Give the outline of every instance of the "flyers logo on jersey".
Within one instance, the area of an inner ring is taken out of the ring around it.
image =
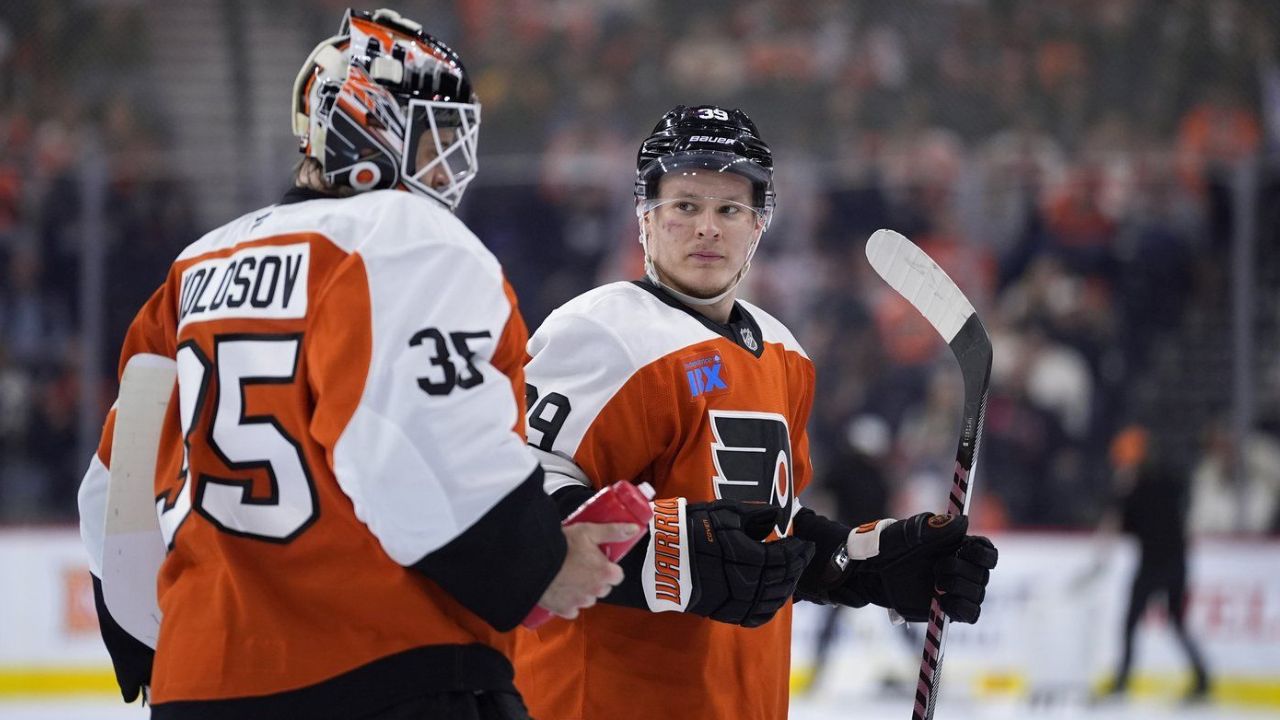
[[[308,242],[281,246],[256,246],[243,249],[229,256],[213,258],[192,264],[182,273],[179,312],[179,329],[189,322],[230,318],[250,318],[283,319],[305,317],[307,310],[307,285],[310,251]]]
[[[724,370],[720,355],[716,353],[690,357],[683,360],[685,375],[691,394],[691,399],[715,393],[728,391],[729,387],[724,376]]]
[[[779,520],[775,530],[779,537],[788,535],[794,508],[795,485],[789,427],[785,417],[775,413],[709,410],[708,417],[714,438],[711,448],[713,463],[716,473],[712,480],[715,498],[774,505],[780,509]]]

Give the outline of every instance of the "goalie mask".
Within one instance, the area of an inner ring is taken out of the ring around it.
[[[293,95],[293,128],[304,154],[319,160],[328,183],[357,191],[396,188],[432,197],[454,209],[476,173],[480,106],[459,56],[416,23],[382,8],[371,12],[347,10],[338,34],[316,46],[296,78]]]
[[[731,294],[748,271],[761,234],[767,229],[775,206],[772,153],[750,118],[740,109],[727,110],[709,105],[691,107],[679,105],[666,113],[643,142],[638,152],[635,188],[636,210],[640,223],[640,241],[644,249],[646,275],[652,281],[691,305],[713,305]],[[757,220],[757,230],[748,248],[745,263],[724,291],[711,298],[698,298],[681,293],[660,280],[649,249],[644,216],[660,204],[659,187],[662,178],[671,172],[689,172],[732,173],[748,179],[752,187],[751,210]]]

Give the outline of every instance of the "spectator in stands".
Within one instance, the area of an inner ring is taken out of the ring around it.
[[[642,260],[637,243],[609,243],[611,227],[629,227],[628,185],[604,182],[583,192],[556,179],[602,156],[621,158],[610,138],[634,136],[634,117],[658,112],[682,89],[756,108],[788,162],[776,239],[787,242],[785,263],[764,247],[744,296],[775,308],[817,360],[830,384],[814,407],[813,453],[821,458],[841,447],[842,422],[854,408],[876,407],[894,424],[927,401],[917,350],[930,359],[940,347],[905,324],[866,340],[867,307],[880,324],[911,313],[878,302],[879,281],[860,283],[861,243],[877,227],[892,227],[923,243],[942,236],[951,250],[991,252],[1000,264],[991,304],[976,299],[987,325],[1037,322],[1048,339],[1085,359],[1094,387],[1072,504],[1094,507],[1109,481],[1103,453],[1119,411],[1185,381],[1176,373],[1161,374],[1154,359],[1166,344],[1185,343],[1192,317],[1207,307],[1205,325],[1221,325],[1229,313],[1227,260],[1235,209],[1232,169],[1280,136],[1276,42],[1280,3],[1125,0],[1103,3],[783,3],[761,0],[694,8],[629,0],[488,0],[441,6],[433,17],[457,31],[479,68],[478,91],[485,99],[486,171],[458,211],[504,262],[532,325],[584,282],[635,276]],[[84,137],[97,136],[109,162],[105,236],[109,277],[144,277],[200,229],[194,222],[217,192],[246,192],[234,182],[203,183],[212,168],[191,166],[172,144],[165,112],[215,96],[250,73],[235,54],[185,83],[176,97],[151,71],[175,39],[157,26],[168,16],[126,3],[0,2],[0,294],[8,294],[15,248],[32,247],[44,271],[35,285],[48,312],[78,326]],[[1006,462],[1005,450],[1029,451],[1041,426],[1035,408],[1010,405],[1003,389],[992,404],[1033,420],[1018,443],[1000,432],[989,448],[991,462]],[[108,337],[137,309],[145,283],[109,284],[104,299]],[[65,333],[26,335],[8,338],[11,375],[24,354],[58,357]],[[279,0],[267,14],[273,22],[315,23],[315,2]],[[245,122],[267,110],[247,91],[230,110]],[[1280,415],[1280,395],[1259,393],[1259,414]],[[1043,522],[1024,502],[1012,507],[1014,523]],[[1256,273],[1264,291],[1276,287],[1276,271],[1263,262]],[[609,112],[582,114],[577,100],[595,96]],[[975,264],[945,265],[963,285]],[[47,383],[24,375],[40,407]],[[908,379],[894,398],[866,396],[896,383]],[[110,377],[114,348],[102,348],[103,378]],[[1030,454],[1012,462],[1023,471],[1038,466]],[[576,262],[548,262],[567,246]],[[1280,217],[1263,213],[1264,234]],[[1276,330],[1263,326],[1259,351]],[[41,509],[69,518],[71,507]],[[292,35],[273,36],[284,50]]]
[[[33,246],[15,248],[9,260],[4,286],[0,293],[0,339],[6,347],[11,360],[35,374],[52,367],[56,359],[62,356],[71,331],[71,321],[69,310],[61,299],[49,292],[42,280],[43,269],[40,258]]]
[[[1262,534],[1277,532],[1277,515],[1280,511],[1280,443],[1267,434],[1255,431],[1248,436],[1243,446],[1243,467],[1236,467],[1238,443],[1224,419],[1211,424],[1206,433],[1204,453],[1192,472],[1192,493],[1190,526],[1193,533],[1231,534],[1235,533]]]

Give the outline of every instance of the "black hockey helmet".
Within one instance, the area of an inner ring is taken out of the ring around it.
[[[713,105],[688,106],[678,105],[664,115],[641,145],[637,157],[637,173],[635,193],[638,200],[656,199],[660,177],[673,170],[687,168],[700,168],[718,172],[732,172],[748,179],[753,186],[753,205],[763,213],[766,219],[771,216],[775,201],[772,180],[773,168],[772,153],[749,116],[740,109],[727,110]]]

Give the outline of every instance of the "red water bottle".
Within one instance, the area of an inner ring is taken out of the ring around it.
[[[565,526],[582,522],[603,523],[630,523],[648,527],[653,515],[649,501],[655,496],[652,488],[647,482],[636,485],[624,480],[615,483],[599,491],[570,514],[561,524]],[[646,533],[641,532],[631,539],[609,543],[603,543],[599,546],[612,562],[616,562],[628,552]],[[535,607],[521,623],[526,628],[535,629],[554,616],[551,612],[539,606]]]

